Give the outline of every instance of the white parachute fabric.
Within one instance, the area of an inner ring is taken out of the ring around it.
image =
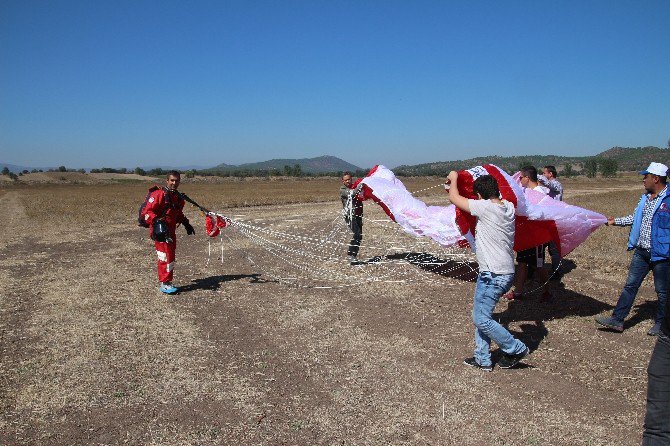
[[[517,215],[527,216],[528,220],[541,221],[546,221],[554,224],[559,238],[560,255],[565,256],[586,240],[591,233],[601,226],[607,223],[607,217],[599,213],[563,202],[556,200],[541,192],[525,188],[523,198],[526,203],[525,211],[522,215],[517,208]],[[518,183],[520,179],[520,171],[512,176],[513,181]]]
[[[390,217],[398,223],[404,231],[418,237],[423,236],[428,237],[443,246],[452,246],[466,240],[455,222],[456,212],[455,206],[429,206],[414,197],[392,171],[382,165],[378,165],[371,173],[360,182],[372,190],[372,198],[382,206]]]

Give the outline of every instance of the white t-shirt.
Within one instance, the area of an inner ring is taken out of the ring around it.
[[[534,187],[533,190],[539,191],[545,194],[545,195],[549,195],[550,191],[550,189],[549,188],[538,184],[538,186]]]
[[[476,255],[480,271],[487,271],[497,274],[511,274],[515,272],[514,260],[515,210],[513,204],[503,199],[501,205],[488,200],[479,200],[469,199],[470,214],[478,218],[475,233],[475,239]]]

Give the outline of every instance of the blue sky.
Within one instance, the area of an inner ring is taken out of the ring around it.
[[[592,155],[614,146],[666,146],[670,135],[670,1],[318,1],[62,1],[0,0],[0,162],[31,166],[114,167],[238,164],[276,158],[304,158],[330,154],[360,166],[413,164],[490,155],[554,154],[559,155]]]

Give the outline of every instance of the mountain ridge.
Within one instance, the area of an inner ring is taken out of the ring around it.
[[[547,165],[555,165],[559,171],[564,165],[571,164],[574,170],[579,171],[587,160],[595,158],[605,158],[617,160],[619,171],[632,171],[645,169],[653,161],[670,165],[670,150],[653,146],[641,147],[621,147],[617,146],[591,156],[528,155],[505,157],[497,155],[476,157],[464,160],[442,161],[412,165],[401,165],[393,169],[396,174],[408,176],[415,175],[445,175],[452,170],[461,170],[484,164],[493,164],[509,172],[515,172],[525,165],[540,167]]]
[[[276,170],[283,171],[286,165],[292,168],[296,165],[300,166],[302,171],[306,173],[314,173],[312,174],[362,170],[361,168],[334,156],[327,155],[311,158],[289,159],[273,159],[259,162],[236,165],[220,164],[212,168],[205,170],[210,171],[228,172],[237,170],[244,171],[269,170]]]
[[[582,156],[539,155],[505,156],[496,155],[475,157],[463,160],[440,161],[411,165],[405,164],[391,168],[395,173],[401,175],[445,175],[451,170],[461,170],[484,164],[494,164],[509,172],[517,171],[522,165],[532,165],[539,167],[546,165],[555,165],[559,170],[567,164],[571,164],[574,170],[579,171],[587,160],[594,158],[605,158],[617,160],[619,171],[638,171],[644,169],[651,161],[660,162],[670,166],[670,148],[661,148],[653,146],[639,147],[622,147],[616,146],[594,155]],[[302,172],[308,174],[334,173],[346,171],[359,172],[365,169],[331,155],[325,155],[317,157],[296,159],[281,158],[237,165],[222,163],[210,168],[204,168],[196,166],[160,167],[166,170],[175,169],[180,171],[195,170],[215,174],[219,172],[224,173],[266,171],[276,171],[283,173],[287,165],[292,170],[296,164],[300,166]],[[7,167],[10,172],[18,173],[25,170],[48,169],[43,167],[24,166],[0,162],[0,169]],[[148,171],[154,167],[143,166],[143,169]],[[135,168],[127,168],[130,173]]]

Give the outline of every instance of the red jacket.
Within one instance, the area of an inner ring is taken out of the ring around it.
[[[183,209],[185,202],[181,195],[176,191],[171,191],[163,187],[152,192],[148,200],[145,208],[146,220],[153,231],[153,223],[156,218],[164,218],[168,226],[170,233],[174,238],[177,224],[188,223],[188,220],[183,213]]]

